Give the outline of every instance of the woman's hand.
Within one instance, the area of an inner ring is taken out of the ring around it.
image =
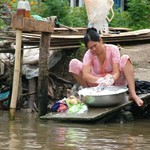
[[[112,86],[114,83],[114,79],[112,78],[106,78],[105,81],[105,86]]]
[[[106,86],[110,86],[114,84],[114,80],[113,75],[109,74],[108,74],[104,77],[105,79],[105,84]]]
[[[111,74],[107,74],[105,77],[101,77],[95,82],[97,83],[101,86],[110,86],[114,84],[114,80],[112,75]]]
[[[96,82],[96,83],[101,84],[103,83],[105,79],[102,77],[100,77]]]

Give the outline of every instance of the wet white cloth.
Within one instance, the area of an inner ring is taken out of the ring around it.
[[[108,75],[104,77],[101,77],[95,82],[99,84],[99,86],[110,86],[114,84],[114,80],[112,75]]]

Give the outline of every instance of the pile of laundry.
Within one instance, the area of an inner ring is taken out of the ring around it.
[[[83,113],[88,111],[88,108],[86,104],[81,101],[81,100],[74,96],[70,96],[67,98],[65,98],[56,102],[50,107],[50,111],[54,112],[58,112],[63,113],[61,112],[74,113]]]

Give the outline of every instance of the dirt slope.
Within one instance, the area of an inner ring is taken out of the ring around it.
[[[142,44],[126,46],[121,46],[121,51],[120,49],[121,54],[128,54],[130,57],[134,65],[135,74],[135,78],[137,78],[141,80],[145,80],[150,81],[150,43],[146,44]]]

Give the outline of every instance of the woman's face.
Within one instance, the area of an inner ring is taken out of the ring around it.
[[[89,41],[87,45],[88,49],[90,49],[91,53],[97,55],[99,55],[101,53],[102,47],[102,43],[101,42]]]

